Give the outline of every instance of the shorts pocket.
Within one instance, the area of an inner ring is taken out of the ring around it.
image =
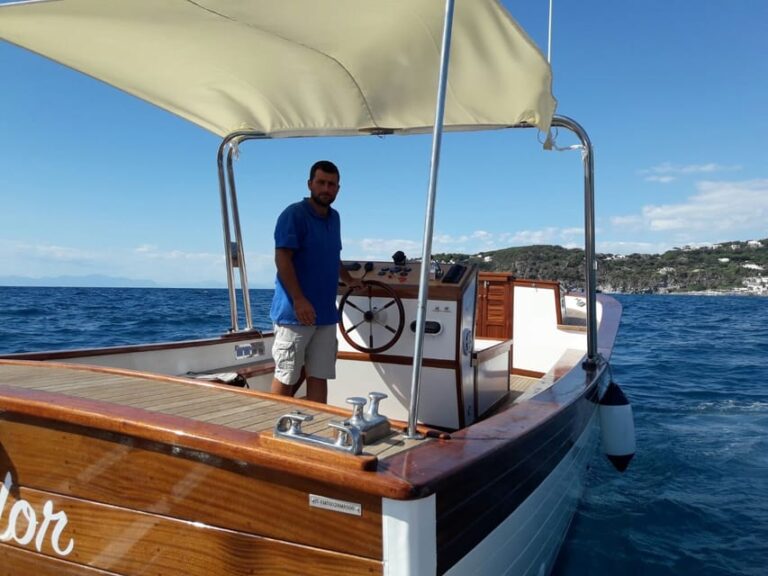
[[[294,372],[296,361],[296,348],[294,342],[279,341],[275,341],[273,347],[273,358],[275,362],[276,369],[285,372]]]

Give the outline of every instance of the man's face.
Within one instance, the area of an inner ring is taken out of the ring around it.
[[[339,175],[325,172],[317,168],[312,179],[308,181],[308,187],[311,193],[311,197],[314,202],[321,206],[328,207],[333,203],[338,193],[340,187],[339,182]]]

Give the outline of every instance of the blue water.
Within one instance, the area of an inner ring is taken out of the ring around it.
[[[588,488],[558,561],[557,576],[607,574],[636,575],[767,575],[768,566],[768,299],[755,297],[619,296],[625,310],[612,362],[615,377],[632,401],[636,424],[638,453],[625,475],[615,474],[604,458],[596,459],[590,471]]]
[[[230,312],[228,292],[222,289],[67,288],[21,287],[0,287],[0,353],[55,350],[197,339],[222,335],[230,328]],[[252,317],[257,328],[272,328],[268,316],[273,290],[251,290]],[[244,328],[243,305],[239,302],[240,317],[239,326]]]
[[[625,310],[612,362],[614,374],[634,405],[639,452],[625,474],[617,474],[603,457],[596,457],[590,470],[587,489],[555,569],[555,576],[576,575],[768,575],[768,302],[766,298],[738,297],[652,296],[618,296]],[[79,288],[0,288],[0,353],[202,338],[222,334],[229,326],[229,308],[226,290]],[[266,329],[271,290],[253,290],[252,304],[257,325]]]

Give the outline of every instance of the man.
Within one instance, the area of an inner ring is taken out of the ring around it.
[[[336,307],[336,296],[339,277],[348,286],[359,287],[363,282],[352,277],[341,264],[340,256],[341,248],[340,220],[338,212],[331,207],[340,189],[340,176],[338,168],[330,161],[318,161],[311,168],[307,185],[311,196],[289,206],[279,216],[275,229],[275,261],[277,269],[276,287],[271,309],[271,318],[275,326],[275,337],[273,355],[276,365],[271,391],[276,394],[293,396],[303,368],[307,383],[307,399],[323,403],[327,402],[327,380],[335,377],[335,364],[337,348],[336,329],[338,314]]]

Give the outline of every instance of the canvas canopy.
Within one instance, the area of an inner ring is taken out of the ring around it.
[[[386,131],[401,133],[429,131],[434,121],[444,10],[443,0],[45,0],[0,5],[0,37],[114,86],[180,116],[222,137],[237,130],[251,130],[274,136],[346,135]],[[444,127],[449,130],[492,128],[527,123],[547,131],[554,112],[550,68],[533,42],[496,0],[456,0]]]

